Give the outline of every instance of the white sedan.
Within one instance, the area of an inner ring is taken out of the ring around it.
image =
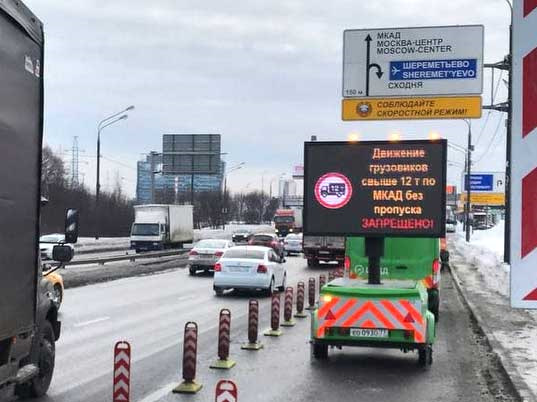
[[[280,258],[271,248],[259,246],[237,246],[227,250],[219,261],[215,264],[213,288],[217,296],[222,295],[225,289],[237,289],[262,290],[270,295],[278,289],[280,292],[285,290],[287,276],[285,267],[282,263],[286,260]]]
[[[206,239],[200,241],[194,245],[193,249],[189,253],[189,271],[190,275],[195,275],[199,269],[205,272],[208,272],[214,269],[215,264],[222,256],[226,250],[233,246],[233,243],[227,240],[215,239]]]
[[[65,242],[65,234],[47,234],[49,235],[44,235],[40,237],[40,244],[39,244],[41,259],[44,260],[52,260],[52,252],[55,245],[63,245]],[[74,255],[74,246],[71,244],[64,244],[71,248],[72,252],[72,258]]]

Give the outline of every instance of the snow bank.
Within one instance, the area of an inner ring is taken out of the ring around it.
[[[486,230],[473,231],[470,243],[466,243],[465,238],[465,234],[462,230],[457,232],[452,239],[454,246],[464,257],[467,263],[473,265],[482,275],[488,286],[494,290],[505,296],[509,296],[509,266],[503,263],[504,233],[504,221],[490,229]]]

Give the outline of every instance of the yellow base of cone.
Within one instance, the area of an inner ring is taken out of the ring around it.
[[[193,394],[198,392],[202,388],[202,384],[197,383],[194,379],[194,381],[190,382],[183,381],[180,385],[173,389],[172,393],[178,393]]]
[[[307,306],[306,308],[305,306],[305,310],[309,310],[310,311],[315,309],[315,306],[309,307],[311,306]]]
[[[241,349],[246,350],[259,350],[263,348],[264,346],[262,343],[258,342],[254,343],[246,343],[241,346]]]
[[[307,314],[303,312],[299,313],[298,312],[294,314],[294,317],[299,318],[304,318],[308,317],[308,314]]]
[[[280,325],[283,327],[292,327],[296,325],[296,322],[294,320],[291,320],[287,321],[283,321]]]
[[[214,363],[210,365],[210,368],[217,369],[230,369],[235,366],[236,362],[230,359],[224,360],[217,359]]]
[[[264,336],[270,336],[277,337],[282,335],[282,331],[280,329],[276,330],[269,329],[264,332]]]

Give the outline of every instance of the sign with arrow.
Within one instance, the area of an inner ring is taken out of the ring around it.
[[[349,30],[344,31],[343,98],[440,96],[449,95],[481,95],[483,86],[483,48],[484,28],[481,24],[469,26],[458,26]]]

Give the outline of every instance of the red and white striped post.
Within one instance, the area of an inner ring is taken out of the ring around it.
[[[216,386],[215,398],[215,402],[238,402],[238,389],[236,385],[233,381],[229,380],[220,380]]]
[[[292,287],[288,287],[285,289],[284,310],[284,320],[281,324],[281,326],[286,327],[292,327],[297,323],[293,320],[292,315],[294,294],[294,290]]]
[[[113,386],[113,402],[130,402],[130,374],[131,352],[131,347],[129,343],[125,341],[120,341],[115,344],[114,351],[114,363]]]
[[[198,327],[195,322],[187,322],[185,325],[184,334],[182,367],[183,375],[183,382],[176,387],[173,391],[175,393],[185,393],[190,394],[197,393],[202,387],[201,383],[196,382],[197,349]]]
[[[511,286],[511,306],[517,308],[537,308],[537,156],[537,12],[537,0],[513,0],[512,53],[512,101],[511,160],[510,200],[511,216],[510,234]]]

